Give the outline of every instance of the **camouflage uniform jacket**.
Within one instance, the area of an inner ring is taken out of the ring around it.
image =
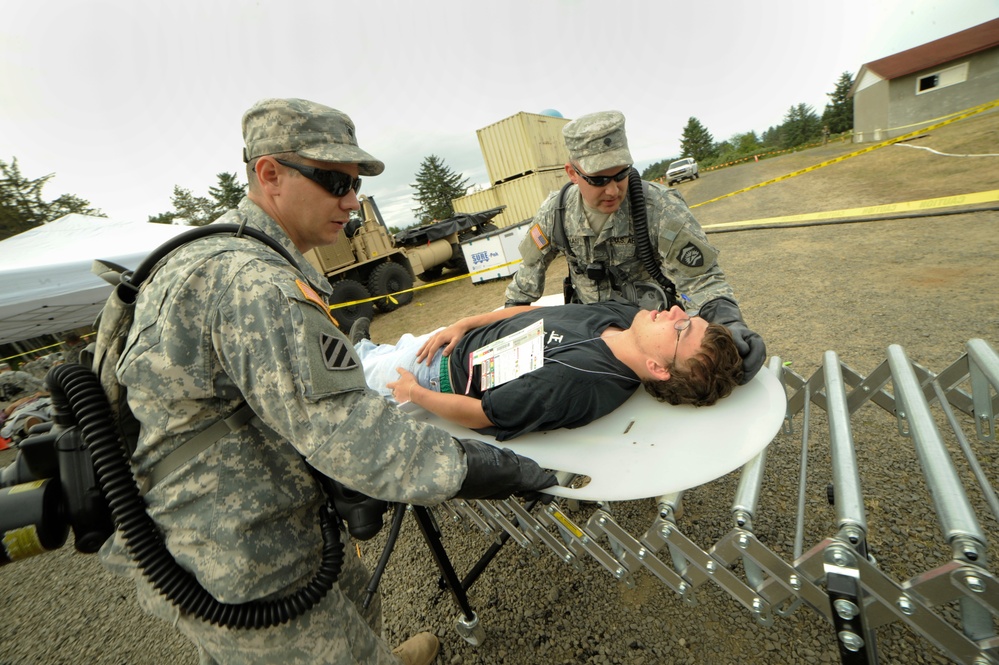
[[[367,388],[353,348],[335,326],[323,301],[328,300],[329,284],[303,257],[282,228],[246,197],[217,222],[246,223],[277,239],[298,261],[297,270],[274,251],[256,240],[215,235],[183,246],[152,275],[138,294],[134,322],[117,373],[142,428],[132,465],[138,481],[143,483],[151,467],[195,434],[234,412],[244,398],[258,417],[163,478],[145,495],[148,511],[163,532],[168,547],[180,565],[192,572],[213,596],[223,602],[236,603],[286,593],[306,583],[316,573],[322,544],[318,514],[323,496],[303,461],[355,490],[381,499],[431,505],[455,495],[466,474],[463,452],[446,432],[411,420]],[[122,564],[120,539],[105,548],[105,561],[113,570]]]
[[[24,371],[13,370],[0,373],[0,409],[15,401],[36,392],[46,391],[43,381]]]
[[[684,294],[694,303],[687,310],[698,309],[706,302],[721,296],[734,300],[731,288],[717,262],[718,251],[707,240],[704,232],[677,191],[655,183],[647,183],[647,222],[654,250],[658,254],[662,271],[676,285],[678,294]],[[611,279],[595,281],[587,277],[585,270],[587,264],[599,262],[616,267],[623,279],[630,281],[654,281],[642,264],[635,245],[630,199],[626,196],[619,210],[609,218],[598,235],[585,220],[582,197],[577,186],[572,184],[567,191],[564,218],[565,235],[575,255],[571,258],[569,271],[578,299],[584,303],[610,300],[612,293]],[[533,302],[543,294],[547,269],[559,252],[552,241],[559,193],[554,191],[542,205],[519,248],[523,262],[506,291],[506,301]]]

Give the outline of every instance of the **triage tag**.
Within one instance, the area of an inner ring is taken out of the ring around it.
[[[500,385],[541,367],[544,361],[544,325],[542,319],[526,328],[503,337],[486,346],[476,350],[471,355],[471,369],[480,366],[480,387],[482,391]]]

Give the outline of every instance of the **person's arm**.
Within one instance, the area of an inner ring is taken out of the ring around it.
[[[526,305],[506,308],[468,317],[463,318],[447,327],[432,334],[425,342],[418,352],[416,359],[418,363],[426,360],[429,364],[439,348],[444,347],[443,356],[450,356],[456,345],[468,331],[487,325],[491,323],[509,318],[517,314],[535,308],[531,305]]]
[[[505,292],[505,300],[508,307],[536,302],[544,292],[546,281],[546,272],[558,252],[553,246],[551,239],[554,222],[554,210],[557,206],[558,192],[553,192],[540,207],[519,246],[519,251],[522,261]]]
[[[400,375],[399,380],[387,383],[387,387],[393,391],[393,398],[400,403],[408,401],[444,419],[471,429],[480,429],[494,425],[485,414],[480,400],[469,396],[437,392],[419,385],[414,375],[402,368],[397,368]]]

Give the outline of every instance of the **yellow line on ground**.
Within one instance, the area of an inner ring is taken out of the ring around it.
[[[689,206],[691,209],[772,184],[813,171],[880,148],[912,138],[924,132],[936,129],[992,108],[999,106],[999,99],[968,109],[962,113],[938,123],[923,128],[861,149],[800,170],[796,171],[699,203]]]
[[[804,214],[765,218],[733,222],[704,225],[705,230],[767,224],[782,224],[806,221],[842,219],[863,216],[902,213],[927,210],[964,205],[971,205],[999,201],[999,189],[980,192],[904,202]]]

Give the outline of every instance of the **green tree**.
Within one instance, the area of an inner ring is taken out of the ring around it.
[[[238,182],[236,174],[230,173],[219,173],[217,185],[209,188],[209,197],[196,196],[188,189],[175,185],[171,199],[175,210],[148,217],[148,222],[171,224],[179,221],[190,226],[202,226],[210,223],[229,210],[237,207],[239,202],[245,194],[246,186]]]
[[[468,180],[462,178],[462,174],[453,173],[438,156],[432,155],[423,160],[419,171],[416,175],[416,182],[411,185],[416,191],[414,198],[420,205],[412,210],[422,225],[454,216],[452,200],[464,196],[468,186]]]
[[[854,81],[851,72],[844,72],[839,78],[832,93],[826,93],[831,102],[826,105],[822,116],[822,122],[829,127],[829,131],[834,134],[852,130],[853,126],[853,103],[849,97],[849,93]]]
[[[235,209],[246,193],[246,185],[238,182],[236,174],[227,172],[217,174],[218,180],[217,186],[209,188],[209,195],[214,199],[217,216],[220,216],[230,209]]]
[[[810,105],[802,103],[790,108],[785,116],[781,134],[783,148],[792,148],[802,145],[818,138],[821,134],[821,121]]]
[[[74,195],[65,194],[47,203],[42,197],[42,190],[47,182],[55,176],[51,174],[31,180],[22,174],[15,159],[9,164],[0,159],[0,240],[31,229],[71,213],[83,214],[104,217],[104,213],[98,209],[91,208],[89,202]]]
[[[712,136],[697,118],[691,116],[683,131],[680,144],[682,157],[692,157],[699,162],[717,154]]]

